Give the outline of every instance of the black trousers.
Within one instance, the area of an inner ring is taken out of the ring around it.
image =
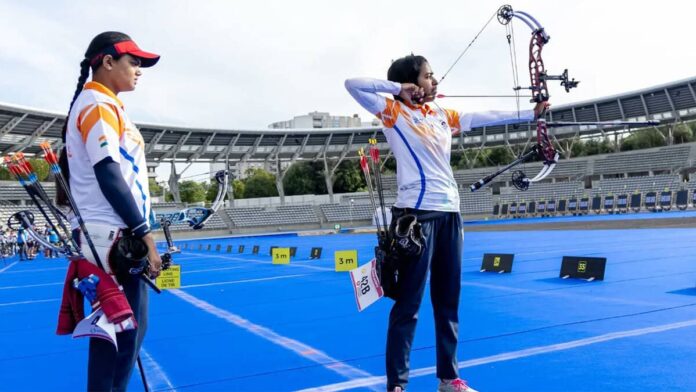
[[[123,286],[124,292],[133,311],[138,325],[138,329],[117,333],[118,353],[112,344],[103,339],[91,338],[89,346],[88,375],[88,391],[106,391],[113,392],[126,390],[147,328],[148,316],[148,286],[136,275],[130,275],[123,277],[119,277],[119,283]]]
[[[399,275],[399,295],[390,312],[386,352],[386,372],[389,391],[397,385],[405,388],[408,381],[410,354],[418,318],[418,313],[425,289],[428,273],[430,269],[430,294],[433,308],[436,334],[437,377],[443,379],[453,379],[458,377],[458,368],[456,356],[458,336],[458,312],[461,283],[462,222],[459,213],[442,212],[435,217],[421,223],[426,246],[419,259],[407,262]]]

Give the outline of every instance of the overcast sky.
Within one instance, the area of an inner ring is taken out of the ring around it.
[[[267,128],[268,124],[317,110],[339,115],[359,114],[365,120],[371,119],[344,90],[343,82],[347,77],[366,76],[384,78],[391,60],[413,52],[427,57],[437,76],[441,75],[502,3],[491,1],[390,0],[312,1],[307,0],[251,1],[122,0],[109,2],[76,0],[24,1],[0,0],[0,102],[65,112],[73,94],[84,52],[93,36],[108,29],[127,32],[142,48],[162,55],[157,66],[144,70],[136,91],[120,95],[135,122],[231,129]],[[512,6],[536,16],[552,38],[544,50],[545,67],[554,74],[568,67],[570,75],[582,83],[568,95],[555,85],[551,88],[551,104],[575,102],[629,91],[696,76],[693,21],[696,10],[695,1],[562,0],[513,1]],[[444,94],[503,94],[511,92],[512,80],[505,29],[494,20],[439,88]],[[512,100],[450,100],[439,104],[463,110],[516,109]],[[515,26],[522,84],[529,84],[526,68],[529,29],[518,21]]]

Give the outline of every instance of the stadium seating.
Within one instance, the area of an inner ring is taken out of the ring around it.
[[[325,217],[327,222],[343,222],[363,220],[372,220],[374,211],[371,204],[354,204],[354,206],[342,204],[325,204],[320,206],[322,212]]]
[[[225,209],[226,212],[236,227],[272,226],[302,224],[319,224],[320,220],[315,211],[314,207],[305,205],[299,205],[295,206],[259,207],[251,208],[243,208]]]
[[[680,176],[676,175],[657,175],[655,176],[647,176],[623,178],[602,179],[597,182],[597,184],[593,184],[593,194],[606,194],[633,193],[637,191],[642,192],[654,191],[658,192],[667,189],[677,190],[681,183]]]
[[[583,182],[573,182],[543,183],[535,183],[526,191],[520,191],[513,187],[509,187],[501,188],[500,195],[500,202],[527,201],[565,198],[573,196],[581,196],[585,191]]]
[[[493,197],[490,189],[485,189],[472,193],[468,189],[460,191],[460,211],[464,214],[479,214],[490,213],[493,205]]]
[[[686,167],[688,163],[688,159],[691,149],[691,145],[679,145],[644,151],[639,150],[625,153],[607,154],[597,159],[594,163],[594,172],[601,174],[614,174],[638,172],[645,172],[659,170],[671,170]]]

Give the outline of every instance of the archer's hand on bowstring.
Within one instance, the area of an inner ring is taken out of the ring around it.
[[[160,255],[157,249],[152,233],[147,233],[143,238],[143,240],[147,246],[148,250],[148,254],[147,256],[148,260],[149,268],[148,274],[151,279],[154,279],[160,275],[162,268],[162,260]]]
[[[551,105],[549,102],[545,101],[543,102],[539,102],[535,105],[534,110],[535,119],[537,119],[544,116],[550,107]]]
[[[411,105],[421,104],[425,96],[425,92],[423,88],[411,83],[401,83],[401,90],[399,95],[402,99]]]

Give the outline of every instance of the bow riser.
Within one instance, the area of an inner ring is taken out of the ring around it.
[[[531,84],[532,96],[531,102],[539,103],[548,101],[549,97],[548,89],[546,81],[547,80],[545,68],[542,56],[542,51],[545,43],[542,35],[543,29],[541,30],[535,31],[530,42],[529,53],[529,67]]]

